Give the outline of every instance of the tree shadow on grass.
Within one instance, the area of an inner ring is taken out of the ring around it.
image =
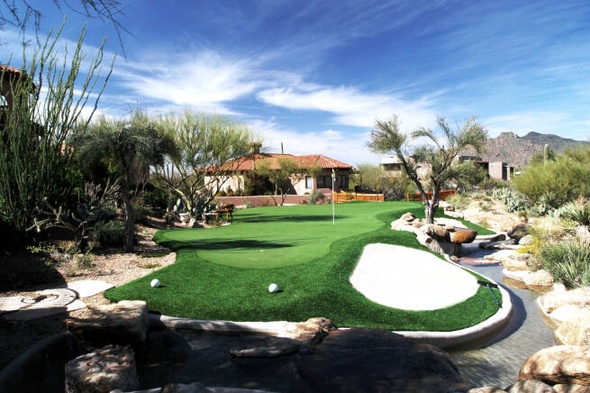
[[[291,216],[283,214],[279,215],[265,215],[241,216],[237,219],[241,222],[246,223],[254,223],[277,222],[308,222],[331,221],[334,217],[331,215],[301,215]],[[349,218],[349,216],[336,214],[336,219],[344,219]]]
[[[272,249],[292,247],[292,244],[284,243],[280,243],[264,241],[248,239],[234,240],[229,240],[221,238],[215,239],[197,239],[189,241],[177,241],[171,240],[163,242],[161,244],[177,251],[186,250],[192,250],[196,251],[203,250],[219,250],[242,249]]]

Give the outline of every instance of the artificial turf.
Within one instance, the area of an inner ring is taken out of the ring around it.
[[[232,225],[218,228],[168,230],[157,232],[155,240],[177,252],[176,263],[126,285],[106,291],[105,296],[113,301],[137,299],[146,300],[150,309],[167,315],[199,319],[217,319],[239,321],[272,321],[277,320],[300,321],[316,316],[328,317],[339,326],[383,328],[394,330],[452,331],[473,325],[486,319],[497,311],[498,306],[492,292],[483,287],[471,298],[455,306],[433,311],[407,311],[382,306],[367,299],[351,286],[349,279],[366,243],[388,243],[423,249],[412,233],[390,230],[390,222],[408,211],[423,217],[423,208],[421,204],[409,202],[385,202],[381,203],[349,203],[336,206],[334,222],[331,205],[313,205],[257,208],[235,211]],[[282,290],[272,295],[267,290],[269,283],[277,283]],[[151,288],[149,284],[153,278],[158,278],[163,285],[159,288]],[[476,228],[482,233],[490,232],[482,228]]]

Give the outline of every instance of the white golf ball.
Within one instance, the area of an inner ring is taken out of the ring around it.
[[[275,293],[279,291],[279,288],[277,284],[275,283],[273,283],[269,285],[268,290],[271,293]]]
[[[160,286],[160,281],[157,279],[152,279],[150,283],[151,287],[156,288]]]

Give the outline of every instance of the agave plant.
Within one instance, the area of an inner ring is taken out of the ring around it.
[[[590,226],[590,203],[584,200],[577,200],[579,201],[570,202],[564,205],[560,210],[560,216],[565,223],[574,226]]]

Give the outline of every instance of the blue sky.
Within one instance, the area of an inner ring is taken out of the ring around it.
[[[127,0],[119,20],[129,33],[121,32],[126,56],[122,56],[116,32],[108,22],[83,17],[65,7],[60,10],[49,0],[36,0],[43,14],[41,32],[58,27],[67,13],[68,17],[63,39],[75,41],[83,24],[87,26],[86,48],[90,57],[106,35],[108,56],[118,53],[111,79],[100,102],[100,112],[119,117],[138,107],[155,114],[181,111],[186,108],[234,117],[263,138],[267,151],[278,152],[282,142],[285,153],[302,154],[321,153],[354,165],[379,162],[380,156],[369,151],[367,144],[375,119],[386,119],[397,113],[406,132],[419,127],[435,127],[436,115],[445,116],[453,125],[475,115],[493,137],[508,130],[522,136],[531,131],[549,133],[580,140],[590,140],[590,1],[510,1],[416,0],[402,1],[338,0],[315,1],[237,0]],[[15,59],[21,51],[15,43],[17,32],[7,27],[3,32],[1,62],[6,62],[7,53],[13,51],[12,65],[20,65]]]

